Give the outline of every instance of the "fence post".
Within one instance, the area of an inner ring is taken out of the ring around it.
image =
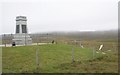
[[[74,48],[72,48],[72,63],[74,63]]]
[[[38,69],[39,65],[39,58],[38,55],[39,57],[38,53],[38,49],[36,49],[36,69]]]
[[[93,46],[93,60],[95,56],[95,50]]]

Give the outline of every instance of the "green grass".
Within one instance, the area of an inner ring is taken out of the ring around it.
[[[41,73],[77,73],[98,73],[105,72],[109,73],[114,72],[116,73],[118,69],[117,66],[117,54],[115,51],[107,52],[106,56],[100,53],[98,55],[96,52],[94,59],[93,58],[93,50],[89,48],[82,48],[75,46],[71,45],[59,44],[50,44],[48,45],[30,46],[12,47],[3,47],[2,50],[2,58],[3,56],[2,62],[3,68],[2,66],[3,72],[4,73],[36,73],[34,72]],[[36,49],[38,49],[39,55],[39,65],[37,70],[36,68]],[[74,48],[74,57],[75,61],[72,65],[72,48]]]

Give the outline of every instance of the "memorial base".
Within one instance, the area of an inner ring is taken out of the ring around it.
[[[32,40],[28,34],[23,33],[21,34],[16,34],[14,35],[14,39],[11,41],[15,42],[16,45],[31,45],[32,44]]]

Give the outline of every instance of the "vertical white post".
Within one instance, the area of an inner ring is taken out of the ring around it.
[[[72,48],[72,63],[74,63],[74,48]]]
[[[25,47],[26,45],[26,32],[25,34]]]
[[[36,67],[37,65],[36,69],[38,69],[39,63],[38,52],[38,48],[36,51]]]
[[[19,24],[19,33],[22,33],[22,26],[23,25]]]

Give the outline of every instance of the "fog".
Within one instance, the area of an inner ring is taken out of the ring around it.
[[[6,0],[1,3],[1,14],[3,15],[0,15],[1,19],[1,26],[2,30],[0,33],[4,34],[8,33],[11,34],[9,33],[15,34],[16,22],[15,20],[16,16],[26,16],[27,18],[27,22],[28,32],[31,33],[41,32],[60,31],[94,31],[98,30],[99,31],[106,30],[117,29],[118,27],[118,1],[120,0],[38,0],[28,0],[24,2],[24,0],[20,1],[16,1],[14,0],[10,1]]]

